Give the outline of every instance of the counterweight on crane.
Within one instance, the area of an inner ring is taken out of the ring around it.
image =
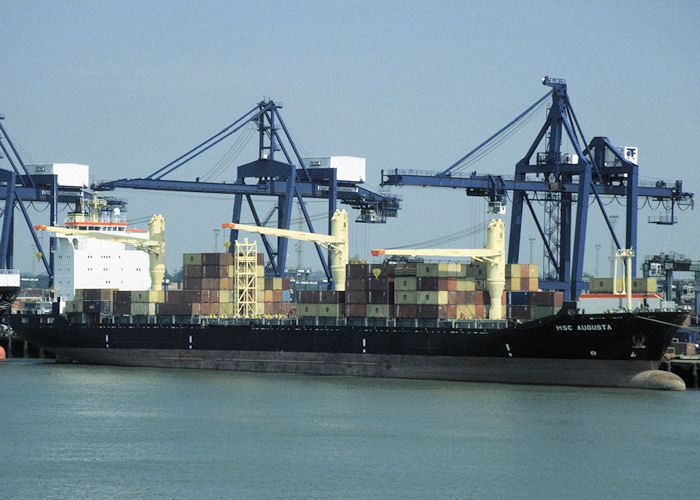
[[[499,219],[492,219],[487,228],[487,241],[485,247],[481,249],[380,249],[371,251],[373,256],[385,255],[408,256],[422,256],[443,257],[470,258],[487,263],[487,287],[491,300],[489,319],[496,320],[504,319],[501,300],[505,286],[505,231],[503,221]]]

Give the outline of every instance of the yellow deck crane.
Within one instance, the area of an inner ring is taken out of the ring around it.
[[[503,319],[503,310],[501,302],[502,294],[505,288],[505,250],[504,237],[505,231],[503,221],[499,219],[492,219],[487,228],[487,243],[483,249],[380,249],[371,251],[373,256],[384,255],[423,256],[442,257],[471,258],[478,261],[485,261],[487,265],[487,289],[491,298],[489,318],[495,320]]]
[[[147,252],[149,256],[149,270],[152,284],[151,285],[151,290],[163,290],[162,284],[165,273],[165,252],[164,229],[165,223],[162,215],[153,215],[150,220],[149,225],[149,239],[143,239],[112,232],[95,231],[62,227],[48,226],[34,226],[34,230],[39,230],[72,236],[78,236],[122,243],[131,245],[140,250]]]
[[[348,226],[348,216],[346,210],[336,210],[331,219],[331,235],[305,232],[236,223],[223,223],[220,227],[246,231],[250,232],[313,242],[330,249],[330,259],[331,273],[335,286],[335,290],[345,291],[346,267],[349,259]]]

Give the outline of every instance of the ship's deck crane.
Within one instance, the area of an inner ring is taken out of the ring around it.
[[[337,171],[332,168],[308,168],[293,141],[279,111],[282,106],[271,100],[264,100],[231,124],[168,164],[144,178],[136,179],[123,179],[99,183],[92,187],[96,190],[111,190],[119,188],[229,194],[234,196],[232,222],[237,226],[240,222],[244,197],[257,226],[264,226],[277,213],[277,229],[290,231],[290,226],[293,203],[296,198],[310,233],[316,233],[303,198],[328,199],[328,231],[331,232],[331,220],[339,202],[361,211],[357,222],[382,223],[389,217],[395,217],[399,208],[399,197],[373,192],[361,186],[359,182],[342,181],[337,178]],[[193,181],[176,181],[163,178],[251,123],[255,124],[259,135],[258,159],[238,167],[235,183],[220,183]],[[261,233],[268,260],[270,274],[280,276],[284,274],[288,243],[284,232],[274,234],[278,237],[275,249],[265,236],[272,233]],[[252,200],[257,196],[268,196],[277,197],[278,203],[266,217],[261,218]],[[331,273],[318,246],[317,250],[324,271],[330,281]],[[238,229],[232,229],[229,251],[233,251],[233,243],[237,238]],[[284,161],[275,160],[275,153],[282,151]],[[253,184],[247,184],[246,179],[254,179]]]
[[[416,257],[421,256],[467,258],[487,262],[487,289],[492,302],[489,313],[489,319],[496,320],[504,319],[501,300],[505,285],[505,231],[503,221],[499,219],[491,219],[487,229],[487,241],[484,249],[380,249],[371,251],[373,256],[385,255],[408,256]]]
[[[313,242],[318,246],[325,246],[329,249],[331,268],[331,278],[328,283],[334,290],[345,291],[346,267],[349,260],[348,217],[346,210],[336,210],[331,220],[331,228],[330,235],[273,228],[269,227],[248,225],[236,223],[223,223],[220,227],[238,231],[245,231],[259,234],[275,236]]]
[[[669,185],[661,180],[650,186],[640,185],[635,148],[620,153],[606,137],[596,137],[587,145],[568,96],[565,80],[544,77],[542,83],[552,89],[512,121],[451,166],[440,172],[423,173],[396,170],[382,173],[382,185],[404,185],[461,188],[470,196],[487,197],[492,211],[500,212],[508,197],[507,192],[513,192],[508,257],[508,263],[517,263],[519,258],[523,210],[527,206],[543,242],[549,270],[539,284],[543,288],[564,290],[566,300],[575,299],[584,287],[582,276],[589,201],[591,196],[595,198],[617,249],[622,249],[601,199],[602,195],[626,197],[626,233],[625,248],[637,251],[638,198],[663,202],[681,208],[693,207],[693,193],[683,192],[681,180]],[[516,165],[514,178],[508,179],[499,175],[478,175],[460,176],[459,172],[492,148],[550,97],[551,103],[546,120],[526,154]],[[532,202],[543,202],[545,206],[544,224],[540,223]],[[574,150],[573,154],[562,153],[562,142],[567,136]],[[534,164],[531,159],[545,138],[545,152],[537,153]],[[672,217],[662,222],[672,224],[676,220]],[[576,220],[572,220],[574,204],[576,208]],[[637,266],[635,256],[632,265]]]
[[[34,229],[63,235],[84,237],[127,244],[148,253],[149,257],[149,269],[151,280],[151,290],[163,290],[163,280],[165,273],[165,248],[164,233],[165,223],[162,215],[152,215],[149,224],[149,238],[145,239],[127,236],[121,234],[99,231],[94,231],[61,227],[36,225]]]

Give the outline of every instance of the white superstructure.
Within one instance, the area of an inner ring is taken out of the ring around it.
[[[149,290],[152,286],[149,271],[149,256],[147,252],[139,250],[128,244],[72,235],[56,234],[57,242],[55,257],[55,268],[54,285],[56,292],[64,301],[73,300],[75,296],[75,289]],[[112,213],[107,216],[99,210],[99,200],[95,200],[88,210],[69,214],[65,226],[73,229],[106,232],[147,240],[149,236],[148,230],[126,230],[126,223],[117,219],[119,214]]]

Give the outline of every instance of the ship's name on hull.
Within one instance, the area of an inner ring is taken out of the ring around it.
[[[610,324],[587,324],[583,325],[579,324],[579,325],[562,325],[556,325],[556,330],[560,331],[612,331],[613,329]]]

